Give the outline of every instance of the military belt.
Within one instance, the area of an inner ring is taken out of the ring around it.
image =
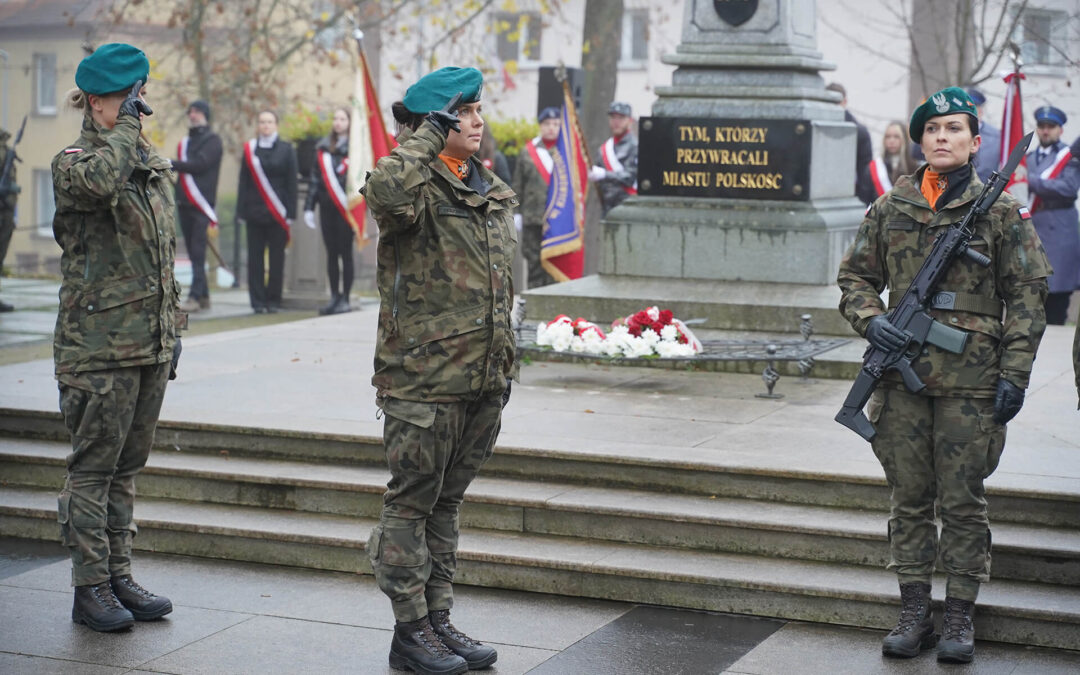
[[[972,294],[944,291],[938,291],[931,297],[928,308],[982,314],[1000,319],[1003,315],[1003,306],[1000,300]],[[896,290],[889,293],[889,309],[898,305],[905,292]]]

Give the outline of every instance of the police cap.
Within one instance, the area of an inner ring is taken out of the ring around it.
[[[1034,116],[1037,123],[1042,122],[1050,122],[1062,126],[1067,122],[1067,116],[1063,111],[1053,106],[1046,105],[1036,109]]]

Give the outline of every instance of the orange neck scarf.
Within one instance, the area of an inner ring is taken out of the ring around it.
[[[947,176],[940,174],[928,167],[924,173],[920,187],[920,191],[929,203],[931,210],[936,212],[936,205],[938,200],[948,187],[948,180]]]
[[[467,178],[469,170],[467,160],[460,160],[441,153],[438,157],[439,157],[454,174],[456,176],[462,181],[463,181]]]

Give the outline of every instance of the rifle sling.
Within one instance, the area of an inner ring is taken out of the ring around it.
[[[1003,306],[1000,300],[972,294],[943,291],[938,291],[932,296],[928,308],[982,314],[1000,319],[1003,315]],[[905,292],[894,290],[889,292],[889,310],[898,305]]]

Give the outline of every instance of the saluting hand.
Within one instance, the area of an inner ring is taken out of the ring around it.
[[[137,119],[142,115],[149,116],[153,114],[153,110],[150,107],[141,97],[141,90],[143,85],[143,81],[139,79],[133,86],[125,99],[121,104],[119,110],[119,115],[126,115],[134,117]]]
[[[463,95],[463,92],[458,92],[450,101],[443,110],[436,111],[432,111],[427,114],[426,119],[440,130],[444,136],[448,136],[450,129],[460,132],[460,121],[456,113]]]

